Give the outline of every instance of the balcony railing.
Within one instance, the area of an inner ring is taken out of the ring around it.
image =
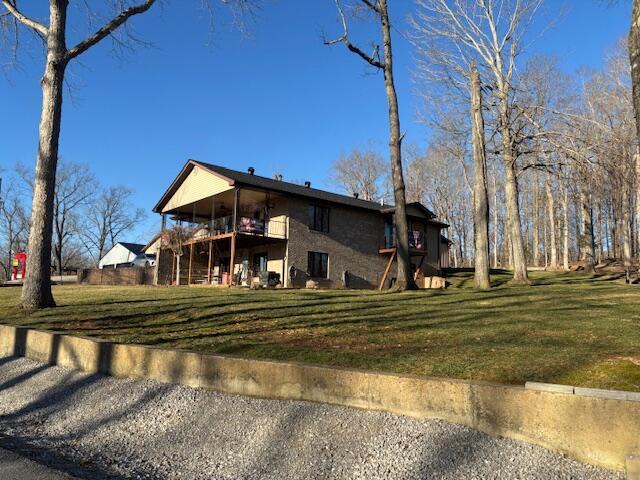
[[[415,230],[408,230],[409,244],[409,248],[416,250],[425,250],[426,248],[424,241],[424,237],[423,232]],[[395,236],[391,234],[387,233],[384,238],[385,248],[391,248],[395,247]]]
[[[256,219],[245,216],[240,216],[237,221],[236,230],[238,233],[272,238],[287,239],[286,222],[281,220],[274,220],[270,219],[266,220]],[[225,234],[234,232],[233,225],[233,216],[218,217],[212,221],[201,224],[194,238]]]
[[[248,217],[240,217],[237,226],[237,231],[240,233],[263,236],[271,238],[277,238],[286,239],[286,223],[283,221],[270,219],[266,220],[256,219]]]

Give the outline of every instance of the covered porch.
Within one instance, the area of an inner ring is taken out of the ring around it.
[[[284,279],[284,260],[286,249],[286,242],[282,240],[265,241],[259,238],[230,233],[214,237],[191,240],[185,243],[182,256],[175,256],[172,275],[174,285],[202,285],[219,286],[272,287],[278,286]]]
[[[158,261],[158,283],[170,285],[200,285],[223,286],[241,285],[250,286],[257,282],[262,286],[272,286],[284,278],[284,262],[288,232],[286,198],[275,193],[257,188],[241,186],[227,181],[195,165],[190,171],[179,177],[180,183],[172,186],[161,203],[156,208],[162,219],[161,249]],[[175,223],[170,229],[167,225],[169,219]]]

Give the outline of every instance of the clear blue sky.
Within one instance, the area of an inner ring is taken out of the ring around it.
[[[133,21],[136,32],[156,48],[138,50],[121,63],[110,56],[108,43],[88,52],[72,70],[69,77],[75,86],[73,102],[65,97],[60,154],[70,161],[89,164],[104,184],[125,184],[135,189],[135,202],[149,211],[189,157],[244,170],[253,165],[257,173],[270,176],[277,170],[290,179],[311,180],[314,186],[332,188],[327,182],[330,164],[340,153],[371,143],[386,156],[387,131],[386,102],[381,76],[373,73],[341,46],[327,47],[322,44],[323,31],[329,36],[339,32],[332,0],[268,0],[251,26],[250,38],[229,29],[228,17],[221,16],[212,36],[207,15],[198,8],[199,0],[173,1]],[[547,0],[546,10],[553,16],[564,6],[569,10],[554,28],[533,44],[531,51],[557,54],[568,72],[582,66],[600,67],[604,53],[628,29],[630,1],[613,8],[598,0]],[[0,77],[0,168],[9,169],[18,161],[30,165],[34,163],[41,98],[39,86],[42,64],[40,57],[33,52],[22,56],[21,68]],[[424,126],[416,122],[417,101],[411,79],[412,50],[408,42],[396,33],[394,40],[396,75],[403,131],[407,130],[407,141],[424,146],[428,135]],[[392,0],[392,18],[399,31],[407,30],[405,18],[414,3],[410,0]],[[142,240],[160,221],[150,214],[148,223],[124,240]]]

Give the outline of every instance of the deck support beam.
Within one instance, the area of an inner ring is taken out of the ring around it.
[[[414,283],[417,279],[421,269],[424,262],[425,256],[423,256],[425,255],[421,256],[420,263],[418,264],[414,273]]]
[[[383,290],[389,273],[393,263],[397,255],[397,249],[394,249],[390,257],[389,261],[385,270],[379,286],[379,290]]]
[[[211,274],[212,254],[212,248],[213,242],[211,239],[209,242],[209,251],[208,262],[207,279],[207,283],[210,287],[211,283]]]
[[[190,245],[189,262],[188,277],[188,281],[187,286],[191,285],[192,273],[192,266],[193,258],[194,244]]]
[[[236,233],[234,230],[232,237],[231,236],[230,258],[230,264],[229,268],[230,272],[230,285],[234,286],[234,278],[235,268],[234,270],[235,263],[236,237]]]

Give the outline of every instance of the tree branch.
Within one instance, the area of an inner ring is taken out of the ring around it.
[[[383,69],[385,68],[385,64],[379,60],[379,47],[375,45],[373,53],[369,55],[355,45],[350,42],[348,38],[348,29],[345,15],[339,0],[334,0],[340,17],[343,28],[343,34],[338,38],[329,41],[325,40],[323,44],[331,46],[338,43],[342,43],[352,52],[358,55],[368,63],[376,68]],[[372,8],[377,11],[374,5],[365,0],[361,0],[363,1]]]
[[[120,13],[104,26],[69,50],[68,50],[64,58],[68,61],[80,55],[112,33],[127,21],[131,17],[146,12],[155,2],[155,0],[146,0],[141,3],[128,8]]]
[[[38,33],[43,36],[48,36],[48,29],[42,24],[28,17],[19,11],[16,5],[15,0],[1,0],[5,8],[19,21],[26,26],[34,30]]]
[[[385,64],[375,59],[379,56],[378,54],[379,48],[377,45],[374,49],[374,53],[370,56],[368,55],[359,48],[351,43],[346,39],[343,42],[351,52],[355,53],[367,62],[373,66],[380,69],[385,69]]]
[[[379,7],[377,1],[374,3],[369,0],[361,0],[362,2],[377,13],[380,13]]]

